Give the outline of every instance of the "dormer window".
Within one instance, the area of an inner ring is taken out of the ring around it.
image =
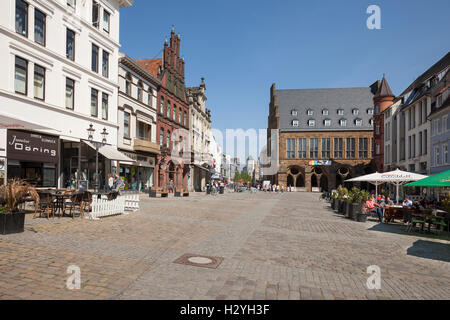
[[[359,114],[359,110],[357,109],[353,109],[352,111],[353,115],[358,115]]]
[[[328,109],[323,109],[322,111],[322,115],[328,115],[329,113]]]
[[[299,121],[297,120],[293,120],[292,123],[293,128],[294,127],[298,127],[299,125]]]
[[[313,114],[313,110],[309,109],[307,111],[307,115],[310,116],[314,115]]]
[[[339,120],[339,122],[340,126],[344,126],[343,127],[347,126],[347,120],[346,119],[343,119]]]
[[[369,108],[368,110],[367,108],[367,112],[369,115],[373,115],[374,111],[374,109],[373,108]]]
[[[291,111],[291,115],[293,116],[297,116],[298,113],[297,110],[296,111],[295,109]]]
[[[373,126],[373,121],[372,117],[369,121],[369,125],[372,126]],[[396,120],[396,119],[395,118],[395,120]]]
[[[355,125],[358,126],[362,126],[362,120],[360,119],[355,119]]]
[[[344,110],[342,109],[338,109],[337,112],[338,115],[344,115]]]
[[[324,119],[324,126],[328,126],[327,127],[331,126],[331,120],[330,119],[326,119],[325,121]]]
[[[315,120],[308,120],[308,126],[310,127],[314,127],[315,125]]]

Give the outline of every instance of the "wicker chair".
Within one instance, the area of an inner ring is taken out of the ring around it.
[[[46,193],[40,192],[42,193],[38,193],[39,197],[39,204],[35,213],[32,218],[36,218],[36,215],[39,211],[39,217],[42,217],[42,213],[45,213],[47,217],[49,220],[50,210],[54,219],[54,212],[53,201],[52,197],[50,193]]]

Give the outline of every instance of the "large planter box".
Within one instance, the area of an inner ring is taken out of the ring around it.
[[[345,202],[345,216],[350,218],[351,220],[352,218],[352,204],[349,202]]]
[[[366,222],[367,218],[367,214],[363,213],[358,213],[356,216],[356,221],[361,222]]]
[[[343,200],[339,200],[339,208],[338,212],[342,214],[345,214],[346,210],[346,202]]]
[[[6,235],[7,234],[19,233],[24,232],[24,227],[25,213],[23,212],[16,212],[18,213],[13,213],[1,214],[0,212],[0,234]]]
[[[350,217],[354,220],[357,220],[357,215],[361,213],[361,205],[359,204],[354,204],[352,203],[351,205],[352,217]]]
[[[331,208],[334,210],[338,209],[337,208],[337,199],[332,199],[331,202]]]

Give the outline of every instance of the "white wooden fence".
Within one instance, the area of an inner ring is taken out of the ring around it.
[[[98,220],[102,217],[123,214],[128,214],[127,210],[128,211],[135,211],[139,210],[139,194],[129,194],[125,193],[114,200],[109,200],[105,197],[98,198],[94,196],[91,204],[91,211],[87,218],[93,220]]]

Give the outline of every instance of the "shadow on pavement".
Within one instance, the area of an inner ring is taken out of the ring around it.
[[[417,240],[419,241],[414,242],[412,246],[407,249],[407,255],[409,255],[428,259],[444,261],[446,262],[450,262],[450,244],[447,244],[429,241],[421,240]]]
[[[446,232],[444,232],[440,235],[434,234],[414,232],[406,232],[406,228],[407,226],[403,224],[391,224],[393,223],[387,224],[383,223],[383,224],[380,223],[366,230],[374,231],[391,233],[395,234],[399,234],[407,236],[411,236],[425,238],[434,239],[449,240],[450,242],[450,234]]]

